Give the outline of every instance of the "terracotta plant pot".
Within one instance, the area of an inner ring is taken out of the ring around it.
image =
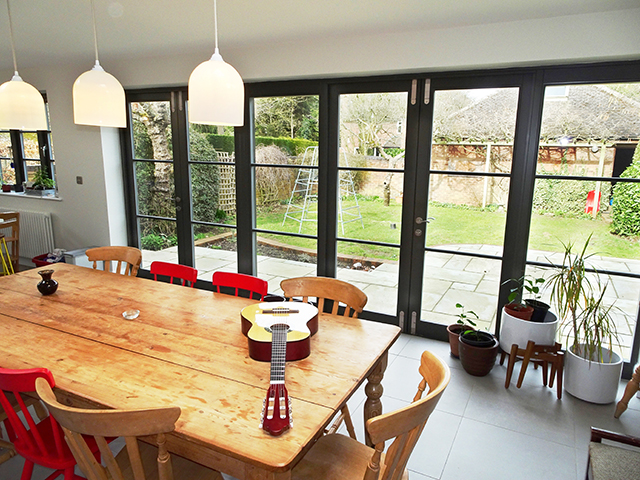
[[[486,346],[477,346],[470,344],[470,340],[461,335],[459,338],[459,357],[462,365],[466,372],[475,376],[485,376],[490,372],[495,364],[499,345],[497,339],[490,334],[485,332],[478,332],[485,334],[487,338],[485,340]]]
[[[530,320],[534,310],[533,307],[526,305],[518,303],[510,303],[504,306],[505,311],[512,316],[525,320]]]
[[[463,331],[468,330],[476,330],[472,327],[467,325],[456,324],[448,325],[447,329],[450,346],[451,355],[456,358],[459,358],[458,340],[459,336]]]

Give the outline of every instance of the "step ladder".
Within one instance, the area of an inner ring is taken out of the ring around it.
[[[292,190],[282,224],[284,226],[287,218],[299,223],[298,233],[301,233],[303,222],[317,222],[318,212],[317,208],[318,194],[318,146],[306,147],[294,186]],[[355,189],[352,171],[341,171],[340,176],[338,202],[338,219],[344,236],[344,224],[360,220],[363,230],[364,225]],[[356,204],[348,207],[343,206],[343,199],[353,198]],[[349,167],[345,152],[341,147],[340,152],[343,158],[343,165]]]

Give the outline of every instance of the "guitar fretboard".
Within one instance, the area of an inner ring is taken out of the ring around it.
[[[272,352],[271,359],[270,382],[272,384],[284,384],[285,378],[285,373],[286,351],[288,326],[284,324],[276,324],[271,327],[272,331]]]

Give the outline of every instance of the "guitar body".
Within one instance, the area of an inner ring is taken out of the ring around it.
[[[307,303],[291,302],[267,302],[248,306],[241,311],[242,333],[248,337],[249,354],[252,359],[260,361],[270,361],[272,356],[272,326],[278,324],[285,324],[289,327],[286,336],[286,361],[293,361],[305,358],[310,354],[310,337],[318,331],[318,311],[316,307]],[[292,313],[282,313],[288,311]]]

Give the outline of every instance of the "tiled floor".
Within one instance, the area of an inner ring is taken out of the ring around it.
[[[517,389],[513,383],[509,389],[504,389],[505,367],[497,364],[488,376],[480,378],[469,376],[461,367],[459,361],[450,356],[448,343],[403,335],[392,348],[387,370],[382,383],[384,387],[383,406],[386,412],[407,404],[415,393],[419,378],[417,370],[421,353],[427,349],[442,357],[451,367],[452,379],[437,408],[430,418],[409,462],[410,480],[438,479],[443,480],[564,480],[583,479],[586,467],[586,455],[591,425],[640,437],[640,399],[634,397],[629,404],[629,409],[617,420],[613,418],[615,403],[608,405],[596,405],[583,402],[564,393],[562,400],[557,400],[555,390],[542,386],[539,370],[528,370],[522,389]],[[362,411],[365,395],[361,388],[350,401],[350,407],[360,441],[363,430]],[[18,479],[22,462],[17,456],[0,467],[0,480]],[[46,472],[37,469],[34,480],[45,479]],[[627,382],[620,383],[619,398]],[[517,366],[514,377],[519,373]]]

